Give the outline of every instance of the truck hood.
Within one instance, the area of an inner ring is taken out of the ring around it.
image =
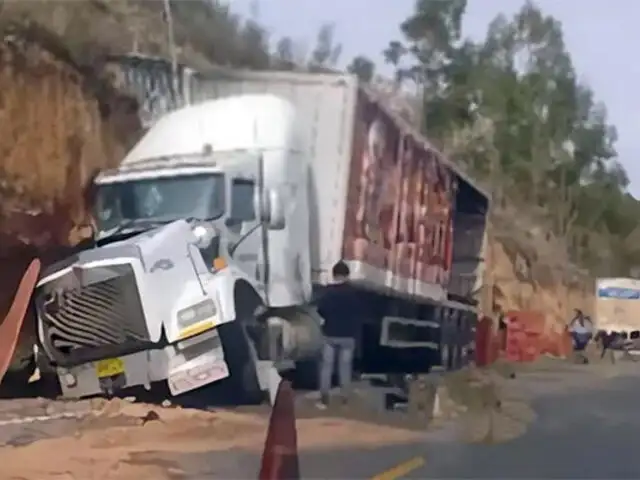
[[[203,293],[199,278],[195,268],[201,260],[198,255],[193,255],[191,251],[197,252],[191,227],[185,220],[180,220],[114,243],[76,253],[70,257],[47,268],[41,276],[37,286],[43,292],[55,287],[56,279],[73,270],[81,286],[104,281],[119,275],[116,265],[131,264],[134,270],[138,289],[151,341],[157,342],[160,338],[163,323],[168,322],[176,315],[176,311],[203,299]]]
[[[98,263],[104,265],[117,260],[136,259],[140,261],[144,270],[148,271],[158,267],[158,261],[163,259],[162,253],[166,253],[168,246],[173,246],[170,250],[183,249],[179,246],[186,245],[194,240],[191,228],[185,220],[178,220],[173,222],[113,243],[81,251],[49,266],[41,272],[39,285],[47,282],[49,277],[74,266],[85,267]]]

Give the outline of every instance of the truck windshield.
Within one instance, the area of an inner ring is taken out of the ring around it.
[[[224,212],[225,201],[224,178],[222,174],[197,174],[127,181],[98,185],[96,204],[96,219],[99,231],[106,231],[130,223],[132,227],[149,222],[168,222],[184,218],[211,219],[220,217]]]

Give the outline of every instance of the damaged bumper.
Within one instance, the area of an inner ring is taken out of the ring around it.
[[[218,333],[214,329],[162,349],[148,350],[114,358],[95,361],[68,368],[58,367],[56,369],[64,398],[78,398],[96,395],[109,395],[127,388],[141,386],[149,389],[152,383],[166,381],[172,395],[176,396],[228,377],[229,373]]]

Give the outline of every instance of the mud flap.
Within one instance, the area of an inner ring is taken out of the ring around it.
[[[0,326],[0,383],[1,383],[11,363],[16,348],[32,294],[39,277],[41,266],[40,259],[33,259],[26,270],[19,284],[12,304],[7,315]]]

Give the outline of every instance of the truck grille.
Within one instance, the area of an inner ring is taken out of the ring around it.
[[[36,304],[44,335],[43,341],[55,357],[56,364],[67,366],[110,356],[116,356],[145,348],[150,342],[133,268],[129,265],[119,266],[99,267],[82,272],[94,277],[107,279],[83,284],[73,271],[43,286],[36,299]],[[71,287],[74,283],[81,286]]]

